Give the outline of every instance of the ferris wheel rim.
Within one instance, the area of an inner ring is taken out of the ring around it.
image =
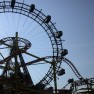
[[[53,53],[53,57],[56,56],[57,58],[53,58],[54,59],[57,59],[57,60],[57,62],[60,62],[61,64],[61,59],[59,58],[58,60],[57,57],[58,59],[58,57],[62,55],[59,53],[62,48],[63,48],[62,46],[62,42],[61,38],[58,38],[58,40],[55,36],[54,32],[57,32],[57,30],[54,24],[54,23],[51,22],[51,21],[48,23],[43,22],[46,17],[47,17],[46,15],[42,13],[42,11],[35,8],[34,12],[30,12],[29,9],[30,9],[30,5],[28,5],[24,3],[18,2],[16,2],[14,3],[18,5],[15,5],[13,9],[12,9],[10,5],[11,3],[11,1],[2,1],[1,3],[0,1],[0,6],[1,6],[0,10],[3,9],[3,11],[0,11],[0,15],[2,13],[15,13],[20,14],[26,16],[30,18],[39,24],[45,31],[50,39],[52,47]],[[43,84],[48,85],[52,80],[53,78],[52,67],[51,65],[47,73],[43,78],[43,79],[40,80],[38,84],[40,83]],[[49,81],[45,80],[48,78],[49,78]]]

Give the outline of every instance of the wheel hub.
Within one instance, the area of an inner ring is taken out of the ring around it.
[[[18,37],[16,40],[16,37],[6,37],[8,38],[4,38],[0,40],[0,46],[2,46],[4,44],[8,45],[12,47],[14,47],[16,41],[17,39],[19,49],[27,50],[28,49],[31,47],[31,42],[26,39]]]

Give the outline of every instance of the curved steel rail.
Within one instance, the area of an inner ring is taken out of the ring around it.
[[[83,78],[82,76],[74,65],[71,61],[66,58],[64,58],[63,61],[67,63],[74,73],[77,77],[78,78],[80,79]]]

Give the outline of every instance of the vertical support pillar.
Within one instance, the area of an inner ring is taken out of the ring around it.
[[[54,84],[55,90],[55,94],[57,94],[57,86],[56,73],[56,63],[54,59],[52,63],[53,63],[53,68],[54,80]]]
[[[14,44],[15,46],[14,50],[16,51],[15,58],[14,56],[15,60],[15,81],[16,79],[15,88],[15,93],[17,93],[17,80],[18,76],[17,78],[18,70],[18,64],[17,55],[18,43],[18,32],[16,32],[16,38],[14,43],[16,44]]]
[[[17,69],[18,66],[17,55],[16,53],[15,58],[15,76],[17,80],[17,71],[18,67]],[[15,46],[15,50],[17,54],[18,45],[18,32],[16,32],[16,39],[14,43],[16,44],[14,44]]]

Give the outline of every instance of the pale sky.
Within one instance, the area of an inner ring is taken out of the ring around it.
[[[72,61],[73,63],[77,68],[82,75],[82,76],[86,78],[90,78],[94,77],[94,42],[94,0],[24,0],[24,2],[30,5],[31,4],[35,4],[37,9],[42,9],[42,12],[46,15],[51,15],[52,19],[52,22],[56,22],[56,25],[55,25],[57,29],[63,31],[64,34],[63,35],[62,39],[66,41],[63,42],[63,47],[67,49],[68,49],[69,54],[65,57]],[[72,71],[69,66],[64,63],[62,63],[62,67],[65,68],[66,74],[62,76],[58,82],[58,87],[60,87],[60,88],[64,86],[69,78],[73,78],[77,79],[73,72]],[[32,48],[33,46],[33,40],[32,42]],[[32,26],[35,28],[37,27]],[[39,67],[35,68],[38,69],[38,68]],[[20,0],[16,0],[18,1]],[[41,46],[43,46],[42,44]],[[47,47],[49,47],[48,45]],[[41,72],[40,74],[42,74]],[[0,0],[1,1],[3,0]],[[48,44],[49,46],[49,43]]]

